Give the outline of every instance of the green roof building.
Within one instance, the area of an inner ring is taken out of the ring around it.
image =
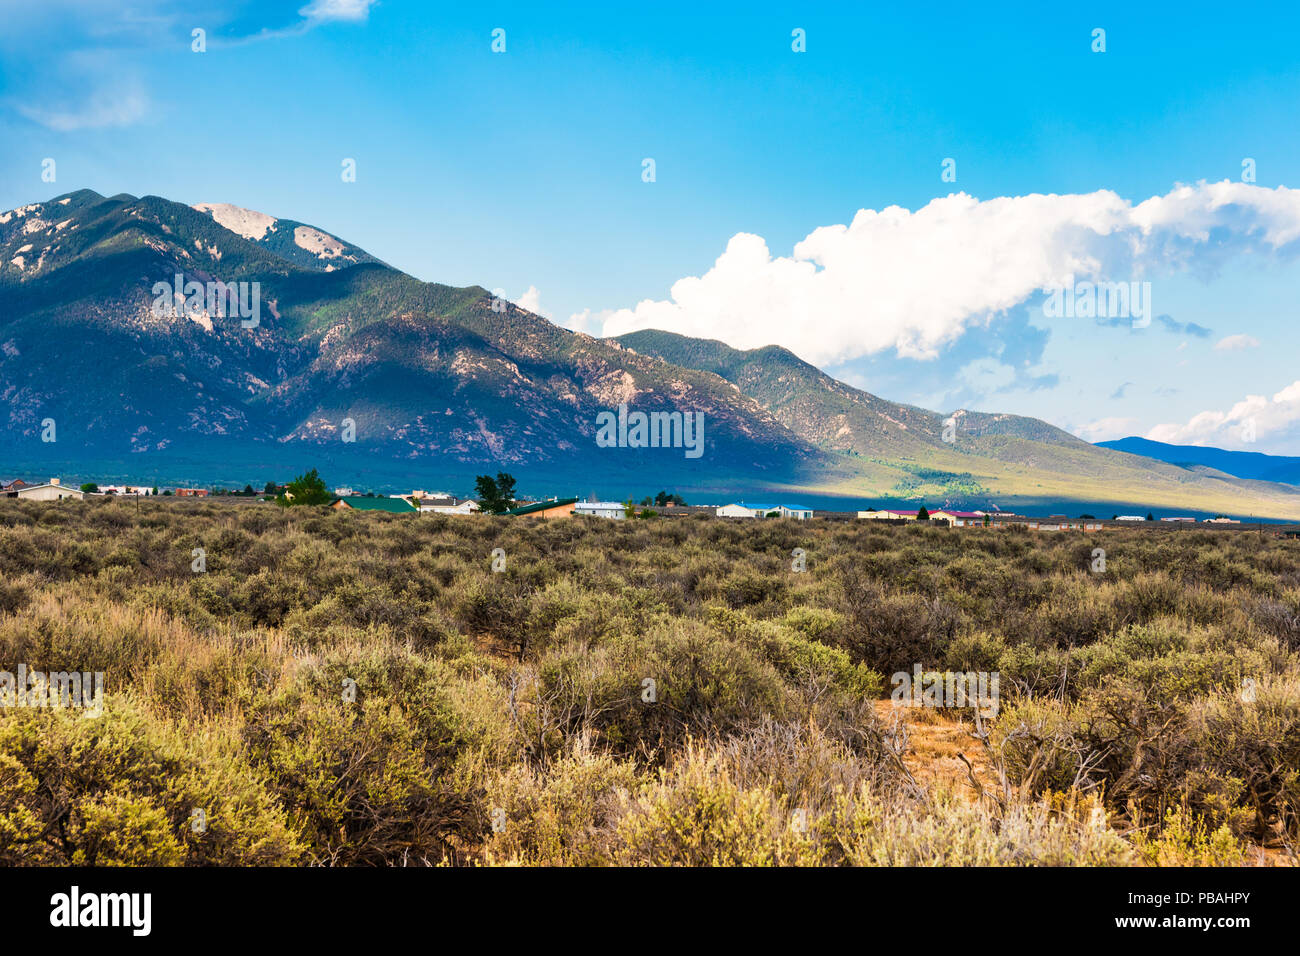
[[[408,501],[400,498],[353,496],[336,498],[331,504],[331,508],[364,511],[378,511],[407,514],[418,514],[419,510]]]
[[[514,516],[532,515],[547,518],[568,516],[572,514],[577,501],[577,498],[564,498],[532,503],[504,512],[505,515]]]

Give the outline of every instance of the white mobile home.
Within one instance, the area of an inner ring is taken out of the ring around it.
[[[621,519],[626,518],[624,504],[617,502],[579,502],[575,504],[574,514],[592,516],[613,519]]]
[[[742,517],[747,518],[771,516],[793,518],[797,520],[807,520],[813,516],[813,509],[800,505],[766,504],[746,504],[742,502],[725,505],[715,509],[718,517]]]
[[[426,496],[418,498],[413,497],[409,499],[418,507],[421,514],[472,515],[481,509],[476,500],[470,498],[460,499],[453,496],[437,497]]]

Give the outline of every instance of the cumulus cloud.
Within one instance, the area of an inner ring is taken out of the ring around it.
[[[1184,424],[1173,423],[1157,425],[1148,432],[1146,438],[1173,444],[1207,445],[1231,448],[1247,448],[1257,441],[1293,433],[1300,424],[1300,379],[1276,393],[1270,398],[1262,395],[1249,395],[1226,411],[1206,410],[1194,416]]]
[[[576,332],[580,332],[597,337],[602,336],[604,328],[609,319],[614,315],[614,310],[602,310],[594,312],[590,308],[578,313],[573,313],[568,320],[559,324]]]
[[[540,302],[540,292],[535,286],[530,285],[526,291],[515,302],[520,308],[546,318],[551,318],[550,313],[543,309]]]
[[[898,207],[859,211],[848,225],[821,226],[795,245],[791,256],[774,256],[761,236],[737,233],[707,273],[677,280],[666,300],[647,300],[612,313],[601,325],[605,336],[651,327],[720,340],[740,349],[780,343],[812,363],[824,366],[892,350],[902,357],[932,358],[970,328],[985,325],[1017,305],[1041,303],[1044,289],[1064,288],[1081,281],[1138,281],[1181,270],[1211,277],[1228,258],[1244,252],[1292,254],[1300,244],[1300,190],[1227,182],[1181,186],[1135,205],[1108,190],[1079,195],[1032,195],[979,200],[963,193],[937,199],[914,212]]]
[[[1249,335],[1241,334],[1236,334],[1224,338],[1215,344],[1214,349],[1218,351],[1230,351],[1258,347],[1260,344],[1259,340]]]

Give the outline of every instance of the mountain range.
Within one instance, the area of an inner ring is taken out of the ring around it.
[[[1191,469],[1206,469],[1241,478],[1300,485],[1300,457],[1283,456],[1254,452],[1226,450],[1208,446],[1194,446],[1169,444],[1138,437],[1129,437],[1121,439],[1099,442],[1100,446],[1144,456]]]
[[[739,351],[719,342],[648,330],[606,340],[570,331],[475,286],[459,288],[417,280],[320,228],[220,203],[195,204],[82,190],[0,214],[0,472],[51,471],[163,481],[245,482],[317,466],[333,481],[403,486],[447,481],[464,488],[478,471],[508,470],[528,489],[622,494],[651,485],[729,493],[775,490],[849,499],[1015,508],[1040,502],[1298,517],[1300,489],[1093,445],[1035,418],[957,410],[944,414],[889,401],[838,381],[781,347]],[[638,411],[704,413],[704,455],[692,459],[676,448],[597,447],[597,418],[622,405]],[[249,284],[259,307],[255,323],[203,300],[173,303],[169,289],[177,282]]]

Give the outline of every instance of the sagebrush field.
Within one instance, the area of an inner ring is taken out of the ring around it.
[[[1092,536],[839,522],[402,517],[245,503],[0,503],[0,670],[103,671],[105,710],[96,718],[71,708],[0,707],[0,864],[379,865],[776,865],[906,864],[1161,865],[1293,863],[1300,823],[1300,543],[1239,531],[1105,531]],[[891,706],[891,674],[923,670],[999,673],[1000,708],[986,721],[972,709]],[[935,772],[916,741],[937,726],[957,742],[959,773]],[[806,572],[791,570],[795,548],[806,551]],[[195,548],[205,551],[206,571],[191,570]],[[1093,568],[1096,547],[1106,549],[1105,572]],[[491,569],[496,548],[505,551],[505,571]]]

